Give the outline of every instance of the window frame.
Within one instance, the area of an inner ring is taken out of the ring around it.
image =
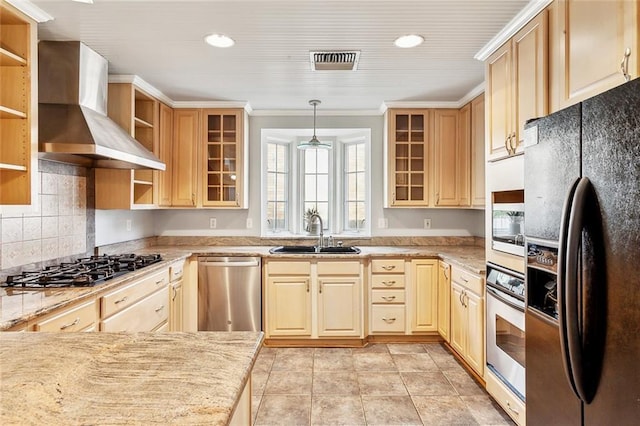
[[[318,138],[323,141],[331,142],[329,169],[329,208],[330,216],[328,221],[331,226],[325,230],[325,235],[332,235],[336,237],[371,237],[371,159],[372,153],[371,128],[358,128],[356,129],[325,129],[317,130]],[[305,129],[262,129],[261,140],[261,155],[262,163],[260,180],[261,194],[261,218],[260,235],[267,238],[280,237],[307,237],[304,228],[304,176],[302,172],[304,168],[304,151],[297,149],[297,144],[308,140],[310,136]],[[270,230],[267,224],[267,147],[269,143],[288,145],[289,171],[287,214],[289,227],[285,230],[274,232]],[[352,144],[363,143],[365,147],[365,225],[357,231],[347,230],[345,225],[346,211],[346,147]]]

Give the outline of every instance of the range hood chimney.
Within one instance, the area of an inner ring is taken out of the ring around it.
[[[150,169],[165,170],[165,165],[152,153],[107,116],[108,61],[79,41],[40,41],[38,46],[39,52],[39,144],[40,158],[79,164],[86,167],[132,169]]]

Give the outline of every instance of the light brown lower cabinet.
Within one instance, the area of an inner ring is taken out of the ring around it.
[[[438,332],[446,342],[450,342],[451,306],[451,276],[450,265],[443,261],[439,261],[438,272],[438,291],[437,295],[438,299],[438,321]]]
[[[472,368],[482,377],[484,373],[485,358],[484,353],[485,348],[484,335],[485,322],[484,317],[484,282],[482,278],[452,266],[451,303],[451,331],[450,344],[467,363]]]
[[[412,314],[411,325],[412,332],[434,332],[438,330],[438,259],[411,259],[412,291],[411,310]]]
[[[102,320],[100,324],[100,330],[107,332],[135,332],[152,331],[167,323],[169,308],[167,291],[168,287],[165,285],[160,289],[148,296],[113,315],[108,318]]]
[[[265,260],[266,293],[265,298],[265,329],[267,338],[278,337],[305,338],[351,337],[360,338],[363,332],[362,263],[358,260],[324,260],[310,261],[280,260],[275,261]]]
[[[78,304],[69,308],[65,308],[53,313],[49,316],[38,320],[33,329],[34,331],[51,332],[70,332],[83,331],[94,328],[97,320],[96,299],[92,299]]]

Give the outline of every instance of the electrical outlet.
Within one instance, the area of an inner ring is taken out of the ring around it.
[[[210,228],[212,229],[216,228],[217,224],[216,218],[210,218],[209,225]]]
[[[253,223],[251,218],[247,218],[246,221],[246,227],[247,229],[251,229],[253,227]]]
[[[132,227],[132,220],[128,219],[126,221],[126,231],[131,231]]]
[[[383,229],[388,228],[388,219],[386,218],[379,218],[378,223],[378,228]]]
[[[424,229],[431,229],[431,219],[424,219]]]

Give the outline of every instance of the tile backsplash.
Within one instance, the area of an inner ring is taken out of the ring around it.
[[[2,212],[0,223],[1,233],[0,269],[4,270],[18,266],[44,262],[48,260],[62,258],[87,252],[87,177],[71,174],[59,174],[46,171],[39,171],[40,189],[37,202],[38,207],[36,211],[25,213]]]

